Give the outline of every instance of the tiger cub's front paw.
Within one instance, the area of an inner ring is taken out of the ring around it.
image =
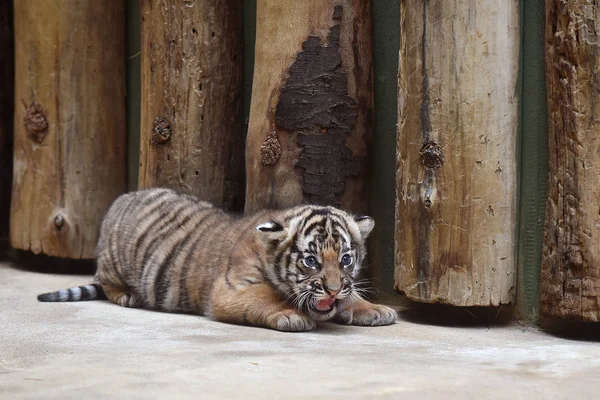
[[[313,330],[316,326],[316,322],[308,317],[300,314],[293,310],[284,310],[286,311],[281,311],[269,316],[266,321],[267,326],[272,329],[289,332],[301,332]]]
[[[342,323],[350,325],[367,326],[379,326],[392,324],[396,321],[397,317],[396,311],[389,307],[382,305],[373,304],[365,302],[367,304],[361,304],[354,307],[350,307],[342,311],[339,316]]]

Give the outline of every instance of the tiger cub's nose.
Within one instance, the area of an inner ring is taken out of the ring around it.
[[[337,295],[341,290],[341,286],[333,287],[323,284],[323,287],[327,294],[328,293],[332,297]]]

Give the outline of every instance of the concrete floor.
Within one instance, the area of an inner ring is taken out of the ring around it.
[[[0,398],[99,398],[302,399],[340,398],[397,399],[591,399],[600,396],[600,343],[560,339],[528,327],[454,327],[417,323],[402,319],[393,326],[376,328],[349,327],[325,324],[312,333],[291,334],[214,322],[202,317],[127,309],[102,301],[71,303],[37,303],[37,293],[88,282],[89,276],[50,275],[24,271],[0,263]]]

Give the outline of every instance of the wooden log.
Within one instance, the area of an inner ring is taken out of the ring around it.
[[[50,0],[44,1],[20,0],[14,2],[16,82],[15,87],[15,130],[13,192],[10,227],[11,245],[16,248],[49,255],[73,258],[93,258],[100,221],[111,203],[125,188],[126,174],[125,78],[124,2],[116,0],[104,1]]]
[[[178,188],[225,208],[241,208],[243,204],[243,150],[244,142],[242,112],[242,1],[225,2],[213,0],[169,1],[141,0],[142,23],[142,90],[139,186],[143,188],[161,186]]]
[[[518,102],[516,97],[519,51],[519,5],[517,0],[498,2],[483,0],[464,1],[426,0],[402,1],[398,109],[396,252],[395,286],[412,300],[430,303],[436,302],[462,306],[495,306],[513,301],[515,296],[516,164]]]
[[[8,243],[9,212],[10,208],[12,173],[12,127],[14,96],[14,67],[13,36],[12,13],[12,1],[8,0],[0,0],[0,121],[0,248],[5,247]]]
[[[548,104],[549,154],[549,179],[541,278],[540,312],[547,317],[588,321],[600,321],[600,114],[598,67],[600,60],[598,45],[600,38],[600,8],[596,3],[583,0],[546,0],[546,80]]]
[[[246,212],[266,207],[281,208],[303,203],[332,204],[354,212],[365,212],[367,204],[365,185],[368,151],[372,137],[371,3],[366,0],[271,1],[258,0],[255,63],[249,126],[246,151],[247,188],[246,193]]]

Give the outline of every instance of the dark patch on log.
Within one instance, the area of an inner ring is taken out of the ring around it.
[[[343,12],[343,7],[340,5],[336,5],[334,8],[334,12],[332,18],[334,21],[338,21],[341,20]]]
[[[303,148],[303,152],[296,166],[304,169],[303,190],[312,203],[339,205],[339,195],[345,190],[345,181],[348,177],[357,175],[362,161],[353,156],[351,151],[345,144],[346,138],[356,126],[358,111],[357,102],[348,95],[347,76],[342,67],[340,48],[340,22],[330,28],[326,45],[316,36],[310,36],[303,42],[302,49],[289,69],[289,77],[281,89],[275,112],[275,123],[278,128],[298,135],[298,142]],[[334,9],[332,20],[341,21],[343,7],[338,5]]]
[[[275,132],[269,134],[261,146],[260,150],[261,158],[261,163],[264,165],[272,165],[276,164],[280,157],[282,152],[280,143]]]
[[[434,141],[430,141],[425,143],[422,147],[420,151],[420,160],[421,164],[430,169],[436,169],[441,167],[445,161],[441,146]]]
[[[29,138],[40,145],[44,140],[48,133],[48,129],[49,125],[44,111],[39,103],[32,101],[26,109],[23,122]]]
[[[299,135],[299,143],[304,147],[304,151],[297,165],[305,170],[304,175],[304,192],[309,195],[312,202],[319,204],[330,204],[339,206],[338,195],[344,191],[345,187],[344,181],[347,177],[357,175],[360,169],[360,164],[345,145],[346,135],[343,133],[329,134],[323,135]]]
[[[156,145],[159,144],[163,144],[167,142],[171,136],[172,131],[170,125],[166,119],[162,117],[156,117],[153,123],[153,128],[151,138],[152,144]]]

